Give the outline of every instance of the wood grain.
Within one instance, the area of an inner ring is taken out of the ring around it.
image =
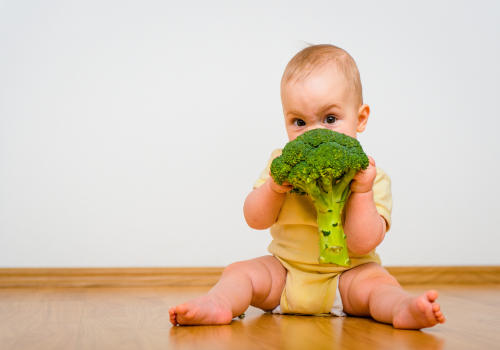
[[[213,286],[219,279],[224,268],[220,267],[212,268],[4,268],[0,269],[0,287],[111,287],[134,286]],[[463,284],[500,284],[500,266],[480,266],[474,267],[467,266],[463,267],[385,267],[402,285]]]
[[[500,284],[500,266],[470,266],[458,267],[454,266],[452,267],[386,267],[389,273],[395,277],[401,285],[422,285],[445,284],[457,285],[486,284]]]
[[[214,286],[225,268],[0,268],[0,287],[108,287],[131,286]]]
[[[500,342],[500,285],[485,285],[453,285],[433,286],[441,293],[438,300],[447,318],[446,324],[419,331],[398,330],[389,325],[379,323],[369,318],[349,317],[324,317],[281,315],[272,315],[252,307],[247,310],[245,319],[234,319],[231,324],[223,326],[173,327],[168,321],[168,308],[206,293],[211,287],[175,287],[63,288],[0,288],[0,350],[35,349],[39,350],[56,349],[130,349],[225,350],[284,349],[288,350],[303,349],[345,349],[349,350],[370,349],[377,350],[424,349],[428,350],[497,349]],[[405,286],[405,290],[413,294],[421,294],[429,288],[424,286]]]

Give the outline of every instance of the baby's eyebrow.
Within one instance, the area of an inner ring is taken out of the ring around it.
[[[308,118],[300,113],[292,111],[286,113],[286,118],[300,117],[301,118]]]
[[[332,104],[330,104],[323,107],[320,111],[323,112],[327,110],[329,110],[333,108],[336,108],[340,110],[343,109],[340,106],[334,103]]]
[[[336,104],[330,104],[325,106],[320,109],[318,109],[318,113],[316,114],[323,114],[324,112],[334,108],[341,110],[343,109],[338,105]],[[298,117],[303,118],[307,118],[307,117],[298,112],[294,111],[288,111],[286,115],[287,118]]]

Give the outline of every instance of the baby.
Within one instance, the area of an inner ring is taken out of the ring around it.
[[[281,154],[281,150],[276,150],[272,154],[267,166],[247,197],[244,206],[244,214],[249,227],[260,230],[270,228],[273,240],[269,247],[270,255],[231,264],[224,271],[219,281],[207,294],[170,309],[170,320],[173,325],[229,324],[233,317],[240,315],[251,305],[266,311],[291,314],[352,316],[371,317],[380,322],[391,324],[396,328],[419,329],[446,322],[437,302],[438,293],[432,289],[419,296],[410,296],[382,266],[375,249],[382,241],[391,224],[392,201],[389,176],[375,165],[375,161],[369,156],[370,166],[357,173],[350,185],[351,192],[345,205],[342,222],[352,266],[348,267],[318,263],[319,249],[315,207],[310,197],[288,193],[293,188],[289,183],[277,184],[269,174],[270,165],[273,159]],[[369,106],[363,103],[359,72],[353,58],[342,49],[331,45],[316,45],[305,48],[288,63],[281,82],[281,96],[286,130],[290,141],[308,130],[319,128],[326,128],[354,137],[365,130],[370,112]]]

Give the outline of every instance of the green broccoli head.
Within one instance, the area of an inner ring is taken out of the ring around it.
[[[349,182],[357,171],[368,168],[369,161],[360,144],[356,139],[339,132],[321,128],[308,131],[287,144],[283,150],[281,156],[274,159],[271,165],[271,174],[276,183],[281,184],[286,181],[294,186],[292,193],[302,194],[309,194],[313,191],[329,192],[346,175],[350,177]]]
[[[350,183],[355,174],[360,170],[368,167],[369,161],[361,146],[357,140],[344,134],[326,129],[314,129],[304,133],[286,145],[281,156],[274,159],[271,165],[271,174],[277,184],[281,184],[286,181],[294,186],[291,192],[301,195],[308,194],[316,207],[319,239],[319,264],[336,264],[342,266],[350,266],[351,262],[348,253],[346,238],[342,225],[342,212],[349,193]]]

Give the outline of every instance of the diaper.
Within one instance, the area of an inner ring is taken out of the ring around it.
[[[280,305],[275,308],[271,313],[280,314],[299,314],[323,316],[344,316],[343,307],[338,285],[339,278],[342,272],[349,268],[340,267],[333,265],[314,265],[288,261],[277,256],[275,256],[283,265],[287,271],[287,276],[285,286],[280,301]]]
[[[330,309],[330,313],[335,316],[342,317],[346,316],[346,315],[343,310],[343,305],[338,285],[338,283],[337,282],[336,292],[332,308]],[[284,314],[282,311],[280,304],[274,309],[272,311],[273,314]]]

